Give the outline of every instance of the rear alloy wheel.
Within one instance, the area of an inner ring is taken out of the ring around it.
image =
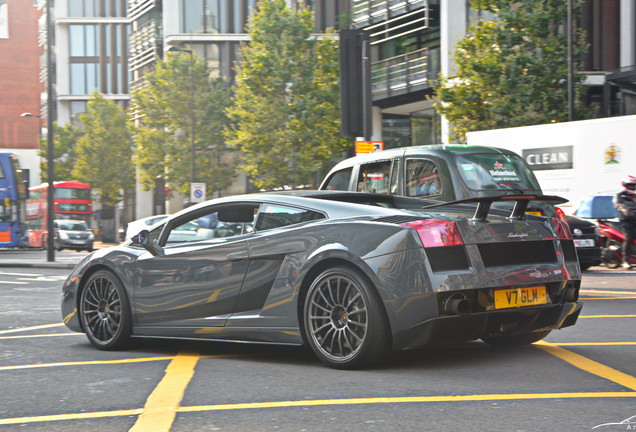
[[[109,271],[101,270],[91,276],[81,294],[80,303],[80,317],[85,333],[92,344],[103,350],[113,350],[123,348],[129,341],[131,333],[131,315],[128,300],[124,289],[118,278]]]
[[[541,340],[545,338],[550,332],[550,330],[544,330],[535,332],[518,334],[512,335],[506,335],[483,338],[482,340],[487,343],[491,345],[498,346],[513,346],[528,345]]]
[[[368,283],[355,271],[347,267],[335,267],[320,274],[309,288],[304,304],[304,327],[309,344],[321,361],[334,368],[347,369],[363,366],[381,360],[387,350],[389,338],[388,324],[381,304],[376,293],[370,288]]]

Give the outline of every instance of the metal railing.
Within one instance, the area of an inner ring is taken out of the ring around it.
[[[371,68],[371,89],[373,96],[380,95],[388,97],[396,93],[406,93],[410,91],[415,87],[420,88],[430,86],[430,80],[435,79],[439,71],[439,67],[434,66],[439,64],[439,49],[434,49],[425,48],[402,55],[397,56],[372,63]]]
[[[408,11],[423,7],[428,5],[428,0],[352,0],[351,6],[352,14],[352,22],[354,28],[361,28],[387,19],[391,17],[396,16]]]

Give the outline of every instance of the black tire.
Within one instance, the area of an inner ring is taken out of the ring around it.
[[[95,346],[103,350],[117,350],[125,347],[130,340],[132,325],[131,314],[128,299],[123,286],[117,277],[111,271],[101,270],[91,276],[82,290],[80,298],[80,317],[84,331],[90,342]]]
[[[528,345],[543,339],[549,334],[551,330],[542,331],[527,333],[512,335],[505,335],[483,338],[482,340],[490,345],[506,347],[513,346]]]
[[[387,351],[390,338],[388,322],[381,302],[377,294],[370,285],[359,273],[348,267],[338,267],[326,270],[315,279],[308,290],[303,309],[303,326],[307,341],[318,358],[330,367],[341,369],[351,369],[369,365],[383,359]]]

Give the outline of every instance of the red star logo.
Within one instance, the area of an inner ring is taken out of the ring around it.
[[[503,165],[501,163],[497,162],[495,162],[495,164],[496,168],[501,169],[503,168]]]

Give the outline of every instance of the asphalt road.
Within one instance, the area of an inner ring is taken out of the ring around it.
[[[396,353],[387,364],[371,370],[343,371],[328,369],[305,348],[166,340],[140,340],[133,349],[117,352],[103,352],[93,348],[82,334],[71,333],[61,323],[59,306],[61,287],[69,269],[0,267],[0,430],[41,431],[327,431],[445,431],[454,430],[489,431],[561,431],[584,430],[613,431],[636,430],[636,274],[598,269],[584,273],[582,297],[585,303],[580,321],[573,327],[553,332],[542,343],[511,349],[497,349],[479,342]]]

